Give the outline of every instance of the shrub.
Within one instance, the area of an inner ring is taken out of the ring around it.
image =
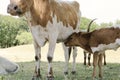
[[[27,44],[31,44],[32,42],[32,37],[30,32],[24,32],[19,35],[18,34],[16,38],[19,42],[19,45]]]

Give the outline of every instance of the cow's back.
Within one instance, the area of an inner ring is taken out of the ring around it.
[[[55,15],[57,18],[57,22],[63,22],[63,25],[67,27],[70,26],[71,26],[75,29],[80,19],[81,13],[80,15],[79,4],[75,1],[70,2],[72,1],[69,2],[65,1],[55,1],[53,0],[50,5],[51,5],[51,13],[53,14],[53,18]]]

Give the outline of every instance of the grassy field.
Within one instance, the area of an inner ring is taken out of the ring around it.
[[[23,62],[21,63],[17,63],[20,65],[20,69],[18,73],[9,75],[4,75],[0,77],[1,78],[0,80],[31,80],[34,70],[34,62]],[[116,64],[118,63],[114,64],[108,63],[107,65],[103,67],[104,76],[103,80],[120,80],[120,64]],[[85,66],[81,63],[77,63],[76,68],[77,66],[77,69],[76,80],[91,80],[92,68],[93,67],[87,67]],[[54,62],[53,64],[54,74],[55,80],[64,80],[63,70],[64,68],[64,62]],[[41,65],[41,72],[43,80],[46,80],[46,77],[45,79],[47,72],[47,62],[42,62]],[[72,65],[70,62],[69,67],[71,71],[71,69]],[[97,77],[96,80],[98,80]]]

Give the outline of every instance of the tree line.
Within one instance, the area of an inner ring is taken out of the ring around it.
[[[27,23],[24,18],[16,18],[9,16],[0,15],[0,48],[5,48],[18,45],[27,44],[31,43],[32,39],[31,35],[30,35]]]
[[[0,15],[0,48],[7,48],[13,46],[19,45],[30,44],[32,43],[32,38],[31,34],[29,30],[29,28],[27,24],[27,22],[24,17],[20,18],[16,18],[9,16]],[[108,26],[110,26],[114,24],[120,24],[120,20],[116,20],[116,22],[114,23],[110,22],[108,23],[104,23],[98,24],[94,22],[93,23],[90,30],[91,30],[91,31],[96,29],[98,28],[102,28]],[[85,17],[82,17],[80,27],[81,30],[86,30],[90,21],[92,20]]]

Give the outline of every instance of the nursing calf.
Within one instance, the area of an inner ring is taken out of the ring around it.
[[[99,69],[99,76],[100,78],[104,77],[102,75],[102,62],[103,52],[104,54],[105,50],[114,49],[116,50],[120,45],[120,26],[118,26],[116,27],[102,28],[102,29],[91,31],[93,32],[80,32],[76,33],[76,32],[74,33],[70,36],[68,38],[65,43],[66,46],[79,46],[90,53],[93,53],[93,64],[94,68],[93,69],[93,73],[92,77],[93,79],[96,75],[96,67],[98,63]]]

